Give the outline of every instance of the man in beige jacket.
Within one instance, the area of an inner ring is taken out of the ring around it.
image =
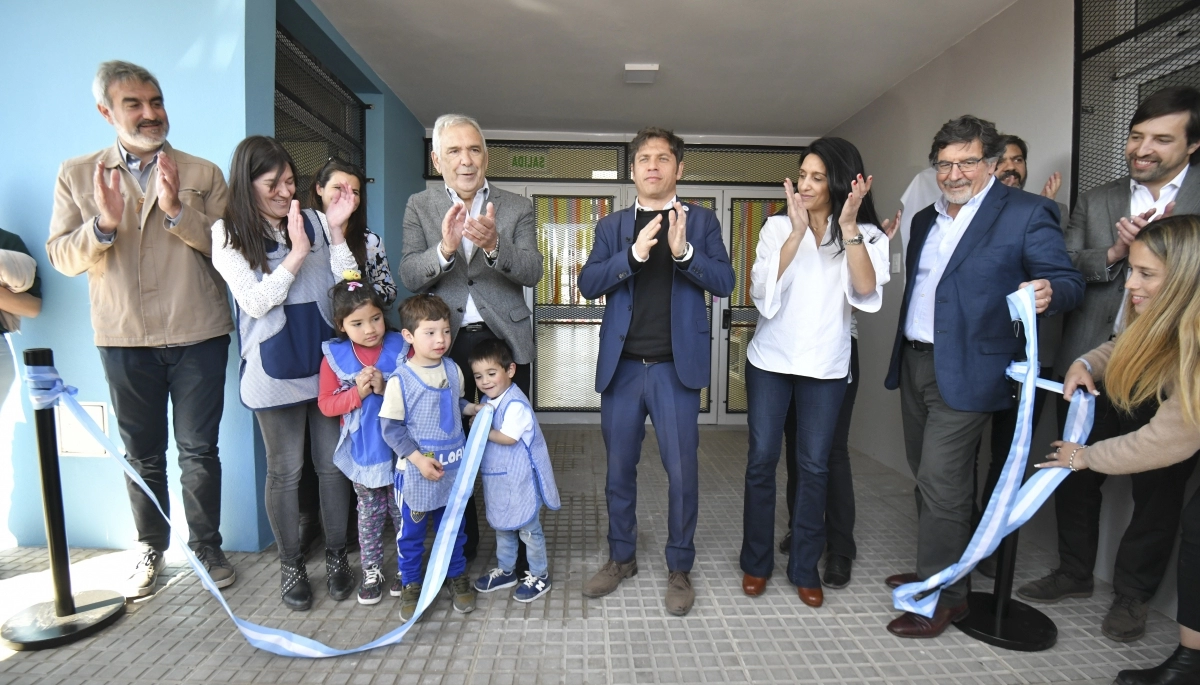
[[[210,162],[173,149],[166,141],[169,125],[158,80],[145,69],[124,61],[101,63],[93,87],[99,113],[117,130],[117,144],[63,163],[58,174],[47,252],[53,267],[69,276],[88,273],[92,324],[128,460],[141,475],[165,509],[169,506],[167,482],[167,401],[171,400],[190,546],[204,563],[219,588],[232,584],[236,575],[221,550],[220,520],[221,480],[218,439],[232,321],[225,285],[211,263],[211,225],[225,213],[227,189],[221,170]],[[169,541],[169,526],[139,486],[126,482],[141,549],[125,595],[140,596],[153,592]]]

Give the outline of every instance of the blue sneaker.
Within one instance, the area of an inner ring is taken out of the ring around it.
[[[512,587],[518,583],[518,579],[515,572],[505,572],[502,568],[496,567],[475,581],[474,586],[477,592],[482,593],[489,593],[501,589]]]
[[[517,601],[525,603],[531,602],[539,598],[551,590],[551,583],[549,574],[539,577],[532,575],[532,573],[527,571],[525,576],[520,585],[514,593],[513,598]]]

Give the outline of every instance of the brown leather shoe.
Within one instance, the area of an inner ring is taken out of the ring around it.
[[[890,588],[894,589],[906,584],[918,582],[921,580],[916,573],[902,573],[889,576],[885,579],[885,584]]]
[[[819,586],[815,588],[807,588],[797,587],[799,597],[802,602],[807,605],[814,608],[821,607],[823,603],[823,589]]]
[[[951,623],[964,619],[969,614],[969,608],[965,600],[961,604],[949,607],[938,606],[933,617],[929,618],[910,612],[905,613],[888,624],[887,630],[898,637],[911,638],[931,638],[939,636]]]
[[[742,584],[742,588],[745,594],[752,597],[761,595],[765,590],[767,579],[753,576],[748,574],[744,574]]]

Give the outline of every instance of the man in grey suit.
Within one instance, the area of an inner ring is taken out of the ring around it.
[[[399,273],[403,283],[411,292],[437,294],[450,305],[453,342],[449,356],[464,370],[466,397],[474,402],[477,390],[467,359],[476,344],[485,339],[500,338],[509,345],[518,368],[513,382],[530,398],[530,364],[535,356],[531,312],[524,299],[523,286],[534,287],[542,277],[543,259],[537,247],[533,207],[527,198],[490,186],[485,177],[488,163],[487,144],[476,120],[458,113],[439,116],[433,128],[431,160],[446,184],[414,194],[408,200],[403,225],[403,247]],[[466,512],[467,541],[464,550],[468,560],[474,557],[478,541],[477,515],[472,497]]]
[[[1080,195],[1065,234],[1068,253],[1088,284],[1081,306],[1066,315],[1062,340],[1055,362],[1055,373],[1060,379],[1077,358],[1111,338],[1120,328],[1129,245],[1146,223],[1167,213],[1188,214],[1200,212],[1200,171],[1193,167],[1200,159],[1200,91],[1187,87],[1169,87],[1151,95],[1139,105],[1131,120],[1125,152],[1129,175]],[[1102,624],[1102,634],[1116,641],[1129,642],[1144,635],[1148,604],[1162,580],[1178,529],[1186,483],[1195,466],[1196,457],[1174,466],[1131,476],[1135,512],[1118,548],[1113,584],[1116,597]],[[1069,597],[1089,597],[1093,590],[1093,572],[1097,554],[1103,474],[1088,470],[1070,474],[1055,493],[1060,566],[1046,577],[1019,587],[1017,595],[1029,601],[1050,603]],[[1138,428],[1133,417],[1119,414],[1102,395],[1097,398],[1096,416],[1089,444]],[[1068,405],[1059,397],[1059,421],[1061,430]]]

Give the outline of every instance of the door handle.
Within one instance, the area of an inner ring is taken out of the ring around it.
[[[729,310],[728,308],[722,311],[722,330],[729,330],[731,326],[732,313],[730,308]]]

